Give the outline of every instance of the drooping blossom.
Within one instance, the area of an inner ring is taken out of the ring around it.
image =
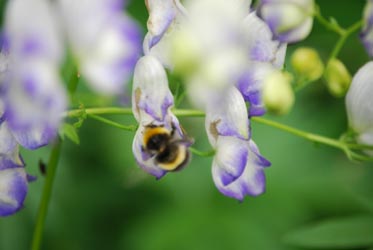
[[[156,162],[156,155],[149,152],[145,149],[144,140],[144,135],[146,128],[150,126],[161,127],[172,133],[174,138],[179,141],[180,146],[185,150],[190,146],[189,140],[184,140],[185,136],[184,132],[181,128],[178,120],[171,110],[173,103],[173,97],[171,91],[169,90],[166,72],[159,61],[155,57],[149,56],[143,56],[137,63],[134,74],[132,100],[132,107],[134,115],[139,124],[133,143],[133,152],[137,162],[141,168],[158,179],[165,175],[169,171]]]
[[[261,0],[258,9],[259,16],[267,23],[273,33],[279,41],[287,43],[292,43],[300,41],[306,38],[311,33],[313,22],[314,0]]]
[[[205,124],[207,133],[210,143],[216,151],[213,161],[212,168],[212,173],[215,184],[221,193],[239,200],[243,200],[246,195],[257,196],[265,191],[265,182],[264,167],[270,166],[270,162],[260,155],[260,153],[250,134],[248,112],[242,95],[233,85],[223,98],[219,100],[220,104],[214,102],[210,103],[206,111],[206,119]]]
[[[8,128],[7,124],[4,120],[0,122],[0,138],[1,142],[0,147],[0,216],[7,216],[12,214],[16,212],[22,208],[28,189],[28,184],[27,175],[25,171],[23,162],[19,155],[18,148],[18,144],[15,140]]]
[[[28,1],[16,0],[8,3],[5,21],[5,31],[6,47],[3,52],[8,58],[8,66],[4,78],[2,96],[5,108],[4,116],[13,135],[22,146],[29,149],[34,149],[47,144],[55,137],[64,112],[67,106],[67,98],[59,74],[59,70],[63,57],[63,46],[58,23],[53,7],[48,2],[40,0],[32,0]]]
[[[23,161],[19,153],[19,148],[18,144],[9,128],[4,115],[3,102],[0,97],[0,172],[0,216],[7,216],[13,214],[23,207],[23,205],[28,189],[28,176],[25,171]],[[0,60],[0,66],[1,64],[2,60]],[[2,73],[0,69],[0,76]]]
[[[125,90],[124,88],[130,77],[139,54],[140,43],[141,43],[139,30],[135,22],[123,12],[124,1],[120,0],[58,0],[62,19],[63,28],[67,35],[67,40],[78,65],[81,75],[86,78],[91,87],[95,90],[103,94],[119,94]]]

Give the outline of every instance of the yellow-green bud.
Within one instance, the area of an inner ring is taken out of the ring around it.
[[[278,71],[276,70],[271,73],[264,79],[263,96],[263,100],[266,107],[268,111],[280,115],[284,115],[290,111],[294,103],[295,98],[293,90],[291,86],[292,77],[289,73],[285,72]]]
[[[297,49],[296,49],[291,58],[291,63],[292,67],[297,75],[305,80],[309,81],[313,81],[318,79],[323,75],[324,65],[318,53],[315,49],[307,47],[302,47]]]
[[[351,76],[345,66],[340,60],[336,59],[331,59],[326,68],[325,73],[325,77],[329,91],[333,96],[338,97],[343,97],[346,93],[351,83]]]

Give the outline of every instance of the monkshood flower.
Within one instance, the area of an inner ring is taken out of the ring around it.
[[[262,116],[266,111],[263,100],[263,94],[264,84],[268,77],[269,77],[275,72],[279,71],[283,66],[285,58],[287,44],[272,39],[273,35],[267,24],[257,17],[256,13],[251,13],[244,19],[244,26],[247,30],[245,40],[248,45],[250,62],[244,72],[239,79],[237,83],[238,88],[244,97],[245,101],[250,102],[249,112],[249,116]]]
[[[152,48],[162,37],[169,27],[176,19],[178,15],[183,14],[185,15],[185,11],[179,0],[144,0],[149,13],[149,16],[147,24],[148,32],[147,36],[145,40],[148,43],[144,46],[147,48]]]
[[[169,89],[166,72],[161,64],[155,57],[149,56],[143,56],[137,63],[135,68],[133,84],[132,105],[133,113],[140,126],[135,135],[133,143],[133,152],[139,166],[147,172],[159,179],[168,172],[177,170],[184,166],[188,162],[189,156],[188,148],[191,144],[181,128],[178,120],[170,110],[173,105],[173,96]]]
[[[119,0],[59,0],[59,5],[61,12],[63,24],[73,54],[78,64],[81,75],[86,78],[93,89],[104,94],[120,94],[124,89],[124,87],[132,73],[135,64],[140,52],[141,36],[138,28],[134,21],[124,14],[123,9],[123,1]]]
[[[361,37],[361,39],[368,53],[372,58],[373,56],[373,0],[367,0],[364,10],[363,16],[364,20],[364,26],[362,30]]]
[[[212,169],[213,179],[217,188],[225,195],[241,200],[247,195],[256,196],[265,191],[265,184],[264,167],[270,166],[270,162],[261,156],[256,144],[250,139],[249,130],[249,120],[245,102],[241,94],[235,87],[231,87],[226,93],[224,98],[219,100],[219,103],[211,102],[207,109],[205,125],[209,140],[216,151],[213,162]]]
[[[179,23],[188,15],[185,9],[182,5],[179,0],[144,0],[149,13],[149,17],[147,23],[148,31],[144,39],[143,44],[143,50],[145,55],[152,55],[158,58],[165,67],[172,69],[174,68],[174,62],[172,62],[172,53],[170,49],[174,31],[178,29]]]
[[[20,0],[9,1],[6,12],[5,23],[5,32],[7,47],[3,53],[8,60],[5,80],[2,84],[2,96],[5,110],[4,117],[12,134],[19,144],[28,149],[34,149],[47,144],[55,137],[67,103],[65,91],[59,77],[59,68],[63,54],[62,40],[59,27],[52,7],[47,1],[37,0],[24,1]]]
[[[0,216],[5,216],[13,214],[22,208],[28,189],[28,181],[34,178],[27,175],[24,169],[24,164],[19,154],[19,147],[17,142],[11,132],[5,119],[2,100],[0,99],[0,175]]]
[[[28,187],[28,177],[25,171],[23,162],[19,155],[18,150],[18,144],[15,140],[7,126],[6,122],[2,121],[0,123],[0,137],[1,141],[0,148],[0,216],[5,216],[10,215],[16,212],[21,209],[27,193]]]
[[[314,0],[261,0],[258,9],[259,16],[267,23],[274,34],[279,41],[287,43],[293,43],[305,39],[310,33],[312,28],[313,22]]]
[[[349,125],[352,130],[357,134],[357,142],[364,144],[373,145],[373,101],[372,97],[373,89],[373,62],[369,62],[360,68],[353,78],[350,88],[347,93],[346,98],[346,106],[348,118]]]

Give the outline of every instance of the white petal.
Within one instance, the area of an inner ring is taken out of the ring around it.
[[[33,149],[46,144],[50,140],[55,137],[57,130],[62,119],[62,115],[66,108],[67,102],[66,94],[58,75],[57,69],[51,65],[44,61],[23,62],[23,66],[17,69],[17,75],[12,76],[12,81],[7,89],[6,100],[6,117],[8,125],[16,139],[22,146]]]
[[[250,56],[252,60],[255,60],[263,62],[269,62],[274,60],[277,49],[279,46],[279,42],[272,39],[273,35],[267,24],[258,17],[254,11],[245,18],[243,22],[243,26],[246,42],[250,52]]]
[[[215,146],[218,136],[234,136],[238,138],[245,139],[249,139],[249,125],[248,114],[245,102],[241,94],[234,86],[226,90],[225,94],[218,97],[210,102],[207,107],[205,125],[209,140],[211,145]]]
[[[133,112],[137,121],[141,120],[140,111],[144,112],[151,116],[156,120],[163,121],[168,110],[173,104],[173,96],[169,89],[167,76],[165,70],[157,59],[151,56],[143,56],[137,63],[135,68],[133,84],[132,105]]]
[[[369,62],[360,68],[353,78],[350,88],[346,96],[346,105],[348,118],[350,127],[357,133],[364,133],[367,131],[373,131],[373,100],[372,96],[373,92],[373,62]]]
[[[20,167],[18,168],[11,168],[0,170],[0,216],[6,216],[12,214],[21,208],[22,208],[23,203],[27,193],[27,179],[26,174],[24,168]]]
[[[54,7],[50,2],[42,0],[30,0],[26,1],[22,0],[13,0],[9,2],[5,19],[5,31],[11,43],[12,56],[17,58],[21,55],[21,61],[23,56],[28,55],[41,55],[46,58],[57,64],[61,61],[64,53],[62,44],[63,40],[61,36],[62,33],[57,19]]]
[[[147,0],[145,1],[149,14],[149,18],[147,23],[147,27],[152,36],[159,36],[163,34],[168,28],[171,23],[175,18],[180,7],[183,10],[182,6],[178,0]]]
[[[82,76],[86,78],[93,89],[101,93],[114,95],[124,91],[125,85],[132,72],[140,51],[140,36],[137,25],[128,17],[124,15],[122,8],[122,1],[118,0],[59,0],[61,15],[65,24],[65,28],[72,51],[79,64]]]
[[[4,155],[3,154],[7,155],[12,154],[15,150],[17,146],[17,143],[11,133],[7,126],[6,122],[2,122],[1,124],[0,122],[0,142],[1,140],[0,147],[0,155]]]
[[[215,157],[213,162],[212,171],[213,179],[216,186],[223,194],[239,200],[243,200],[246,195],[257,196],[265,191],[265,185],[264,166],[260,159],[258,155],[259,152],[255,152],[256,146],[253,141],[241,141],[241,143],[245,143],[249,153],[248,154],[246,160],[246,164],[243,173],[236,179],[232,182],[227,185],[223,184],[224,178],[221,177],[221,167],[229,167],[228,165],[224,165],[224,162],[220,161],[217,154]],[[226,141],[219,141],[217,146],[218,153],[220,147],[222,151],[232,151],[233,149],[229,149],[228,146],[234,147],[235,150],[239,148],[238,144],[227,143]],[[235,138],[232,138],[228,140],[239,140]],[[229,164],[233,161],[224,161]],[[267,162],[265,162],[267,167]]]

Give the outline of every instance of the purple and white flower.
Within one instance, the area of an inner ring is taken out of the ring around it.
[[[139,46],[141,42],[140,34],[137,26],[134,21],[123,13],[123,1],[119,0],[82,0],[78,1],[70,0],[59,0],[59,5],[61,12],[63,26],[73,54],[79,66],[80,73],[86,78],[93,89],[104,94],[120,94],[124,89],[125,85],[132,73],[135,64],[140,53]]]
[[[7,57],[7,68],[3,85],[2,97],[4,101],[5,110],[4,117],[13,135],[22,146],[29,149],[34,149],[47,144],[56,136],[58,128],[67,105],[67,98],[59,76],[59,68],[63,55],[62,37],[60,35],[60,31],[53,7],[47,2],[39,0],[24,1],[20,0],[10,1],[7,7],[5,23],[5,32],[7,47],[3,57]]]
[[[273,35],[267,24],[264,22],[253,12],[248,15],[244,20],[245,34],[245,40],[248,48],[248,52],[250,61],[245,70],[238,80],[236,85],[244,97],[246,101],[250,103],[249,112],[249,116],[258,116],[262,115],[266,112],[262,98],[262,93],[263,91],[265,78],[274,72],[282,69],[284,63],[287,45],[287,44],[272,39]]]
[[[304,39],[311,33],[313,22],[314,0],[261,0],[258,10],[259,15],[269,26],[273,33],[279,41],[287,43],[293,43]]]
[[[366,49],[366,50],[371,57],[373,57],[373,0],[367,0],[366,3],[363,14],[364,24],[361,35],[361,39]]]
[[[23,166],[4,167],[4,165],[0,165],[0,216],[7,216],[12,214],[16,212],[23,207],[23,203],[27,194],[28,188],[28,184],[27,175]]]
[[[0,99],[0,142],[1,140],[0,149],[0,216],[7,216],[16,212],[22,208],[28,189],[28,177],[24,169],[24,164],[19,154],[19,147],[17,142],[9,129],[4,117],[2,101]]]
[[[247,111],[243,97],[239,91],[232,86],[221,101],[221,105],[213,103],[207,108],[205,125],[209,140],[216,152],[212,166],[212,175],[216,186],[223,194],[242,201],[246,195],[257,196],[265,191],[265,184],[264,167],[270,166],[270,162],[260,155],[258,148],[249,135],[249,120]]]
[[[248,141],[239,139],[235,137],[228,137],[220,136],[217,142],[216,153],[213,161],[212,172],[214,182],[219,191],[225,195],[236,199],[242,201],[246,195],[255,196],[262,194],[265,190],[265,181],[264,168],[270,166],[270,162],[261,156],[255,143],[251,140]]]
[[[362,66],[352,79],[352,82],[346,96],[346,106],[349,125],[352,130],[357,134],[357,141],[362,144],[373,145],[373,99],[371,98],[373,91],[373,62],[371,61]]]
[[[144,56],[137,62],[134,74],[132,100],[132,107],[134,115],[139,124],[139,127],[135,135],[133,143],[133,152],[138,165],[147,172],[158,179],[165,175],[168,171],[160,167],[155,160],[155,155],[152,155],[144,149],[143,141],[145,128],[150,125],[155,126],[160,126],[170,131],[174,131],[176,138],[181,139],[185,136],[175,115],[171,112],[171,108],[173,105],[173,97],[171,91],[169,90],[166,72],[162,65],[155,57],[149,56]],[[191,145],[184,145],[187,147]]]

